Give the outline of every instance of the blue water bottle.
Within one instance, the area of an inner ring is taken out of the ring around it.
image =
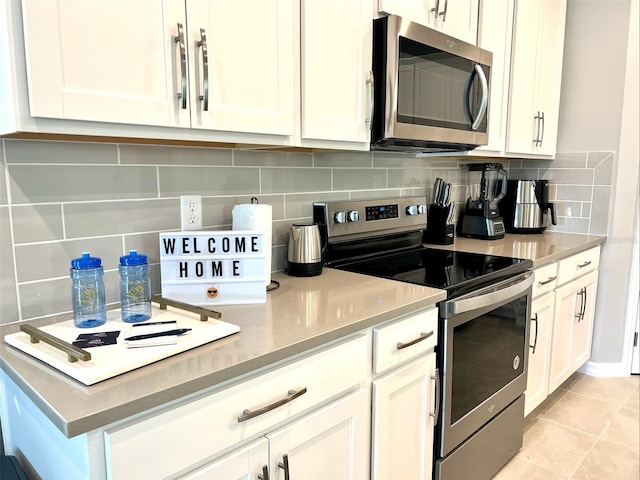
[[[129,255],[121,256],[119,268],[120,276],[120,297],[122,321],[130,323],[134,323],[146,320],[151,317],[151,291],[149,273],[150,269],[146,255],[138,254],[136,250],[131,250]]]
[[[72,281],[72,298],[74,321],[74,326],[82,328],[88,328],[103,325],[107,321],[105,295],[105,289],[103,277],[103,269],[100,258],[96,257],[91,257],[88,252],[83,252],[81,257],[71,260],[70,274]]]

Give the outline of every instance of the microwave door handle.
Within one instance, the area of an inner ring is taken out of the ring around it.
[[[478,113],[471,126],[472,130],[477,130],[479,126],[485,115],[487,109],[488,103],[488,85],[486,76],[480,65],[477,63],[474,67],[474,70],[478,76],[480,81],[481,87],[481,94],[482,92],[480,107],[479,105]]]
[[[467,299],[455,300],[448,303],[448,311],[452,314],[459,314],[470,311],[490,306],[519,295],[527,291],[535,281],[532,272],[527,272],[524,276],[522,281],[514,285],[511,285],[493,292]]]
[[[463,110],[465,115],[466,120],[469,125],[472,126],[474,122],[471,111],[471,107],[469,97],[471,90],[474,78],[477,73],[475,67],[477,66],[476,64],[470,72],[468,76],[465,84],[463,102],[465,106]]]

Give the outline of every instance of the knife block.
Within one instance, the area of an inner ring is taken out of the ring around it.
[[[438,205],[432,204],[429,207],[427,217],[427,227],[423,233],[423,243],[427,243],[443,245],[450,245],[454,243],[454,225],[446,223],[448,211],[448,208],[442,207]]]

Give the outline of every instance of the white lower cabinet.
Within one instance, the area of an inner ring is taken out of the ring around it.
[[[434,390],[436,379],[435,354],[431,353],[416,360],[378,379],[373,381],[372,459],[372,479],[379,480],[401,479],[406,480],[431,480],[433,456],[433,441],[435,413],[435,399]]]
[[[549,385],[550,392],[556,389],[590,358],[591,352],[591,345],[597,289],[598,272],[594,271],[557,289],[556,293],[555,308],[556,315],[553,334],[553,347]]]
[[[549,369],[551,350],[551,335],[553,323],[554,301],[554,293],[548,293],[532,300],[528,366],[527,386],[525,397],[525,416],[545,400],[548,394]]]
[[[198,470],[181,478],[185,480],[219,480],[254,479],[273,480],[287,478],[303,478],[307,480],[323,480],[330,478],[349,480],[367,479],[369,452],[366,447],[369,435],[369,396],[362,389],[329,405],[261,438]]]

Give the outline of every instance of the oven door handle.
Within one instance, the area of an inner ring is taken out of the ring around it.
[[[526,272],[523,276],[521,281],[514,285],[510,285],[493,292],[467,299],[455,300],[448,303],[448,311],[452,314],[458,314],[486,307],[499,303],[510,298],[516,297],[521,294],[531,287],[535,279],[532,272]]]

